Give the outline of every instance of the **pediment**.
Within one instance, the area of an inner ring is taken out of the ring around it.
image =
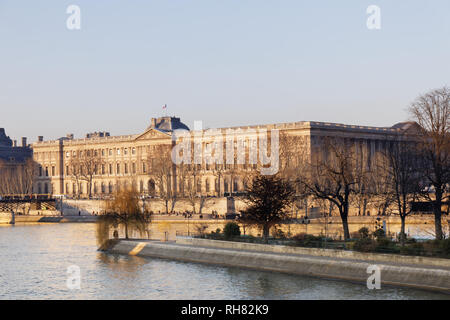
[[[137,137],[136,138],[135,140],[139,140],[158,139],[164,138],[166,139],[171,137],[171,135],[170,134],[153,128],[149,128],[143,133]]]

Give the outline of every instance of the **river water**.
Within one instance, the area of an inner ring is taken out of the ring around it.
[[[131,256],[123,256],[101,253],[96,250],[95,224],[88,224],[64,223],[60,224],[33,224],[9,226],[0,226],[0,299],[450,299],[448,295],[410,289],[383,287],[379,290],[368,290],[365,285],[306,277],[207,265]],[[80,289],[68,289],[67,280],[70,275],[67,268],[73,265],[79,266],[81,273],[81,282]]]

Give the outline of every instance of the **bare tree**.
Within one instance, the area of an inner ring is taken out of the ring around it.
[[[285,132],[281,132],[279,140],[279,150],[280,166],[279,171],[281,176],[290,180],[294,180],[298,177],[299,173],[305,169],[304,165],[307,160],[307,143],[304,137],[290,135]]]
[[[224,164],[215,163],[214,166],[213,173],[216,178],[217,192],[218,197],[221,197],[223,194],[221,186],[221,181],[223,181],[225,176],[225,169]]]
[[[422,172],[430,186],[424,194],[428,201],[433,202],[435,221],[435,229],[436,239],[443,239],[441,218],[442,214],[442,205],[445,200],[449,199],[448,192],[448,186],[450,183],[450,88],[444,87],[440,89],[433,90],[419,97],[410,105],[409,110],[411,114],[421,128],[420,134],[422,150],[422,155],[425,162]]]
[[[0,194],[7,195],[25,195],[33,193],[33,184],[35,175],[35,171],[36,167],[34,162],[31,158],[26,160],[22,163],[15,163],[9,164],[4,161],[0,161]]]
[[[173,211],[173,209],[177,200],[177,194],[175,189],[174,178],[174,165],[171,159],[170,149],[170,145],[160,145],[155,147],[154,154],[150,154],[148,157],[150,175],[153,177],[159,192],[159,196],[164,203],[165,204],[166,214]]]
[[[84,148],[76,153],[72,154],[69,163],[70,174],[76,183],[77,187],[77,196],[79,197],[81,193],[80,182],[85,180],[87,183],[87,193],[89,198],[93,197],[92,196],[92,189],[94,176],[97,174],[99,169],[104,162],[100,155],[98,154],[97,150],[93,150]]]
[[[202,194],[201,189],[199,191],[199,186],[200,186],[199,182],[201,178],[201,170],[200,165],[192,164],[183,164],[179,166],[179,173],[181,180],[180,184],[182,184],[183,192],[186,199],[190,204],[192,208],[193,213],[196,213],[196,208],[197,202],[201,201]]]
[[[358,161],[355,149],[355,144],[343,139],[337,138],[323,138],[323,143],[321,147],[323,152],[318,151],[311,161],[308,166],[308,170],[302,174],[298,181],[304,192],[308,193],[316,199],[323,199],[332,203],[338,208],[342,222],[345,240],[350,238],[348,223],[349,208],[353,195],[358,192],[360,185],[364,181],[366,172],[364,164]]]
[[[401,224],[400,238],[403,244],[406,238],[405,227],[406,218],[412,211],[412,203],[418,200],[420,189],[421,180],[420,171],[420,159],[415,142],[405,137],[400,137],[398,140],[387,143],[387,147],[383,154],[383,158],[377,167],[377,176],[385,182],[385,191],[379,195],[388,197],[388,201],[392,201],[395,205],[396,213],[400,216]]]

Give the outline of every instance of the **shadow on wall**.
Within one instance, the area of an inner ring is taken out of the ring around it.
[[[103,201],[87,200],[64,200],[62,206],[63,216],[90,216],[94,215],[99,214],[103,211]]]

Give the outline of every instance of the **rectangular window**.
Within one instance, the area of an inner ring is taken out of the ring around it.
[[[132,150],[132,155],[135,155],[136,151],[136,148],[133,147]]]
[[[106,165],[102,164],[101,174],[104,175],[105,173],[105,166]]]
[[[120,165],[121,164],[117,163],[116,168],[116,174],[120,174]]]
[[[124,173],[127,174],[128,174],[128,165],[126,162],[124,165]]]
[[[52,169],[52,176],[55,176],[56,174],[55,166],[52,166],[51,171]]]
[[[145,173],[146,173],[147,169],[146,171],[146,165],[144,162],[142,165],[142,172]]]
[[[110,175],[113,174],[112,164],[109,164],[109,173]]]
[[[136,172],[136,163],[132,163],[132,173],[135,174]]]

